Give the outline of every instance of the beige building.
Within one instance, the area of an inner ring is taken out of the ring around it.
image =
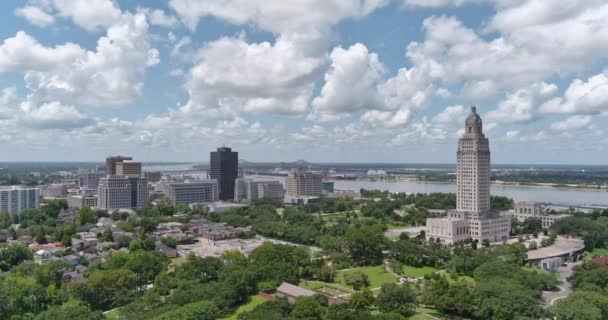
[[[102,209],[114,209],[137,208],[143,208],[147,204],[149,193],[147,180],[144,178],[124,176],[125,175],[110,175],[100,179],[98,190],[98,207]]]
[[[253,179],[245,178],[238,178],[235,182],[235,202],[256,200],[254,199],[268,198],[276,202],[282,202],[284,198],[284,189],[282,184],[277,181],[254,181]]]
[[[124,161],[118,162],[114,165],[116,165],[116,175],[122,175],[132,177],[141,177],[142,175],[142,167],[141,162],[134,161],[130,160],[126,160]]]
[[[457,203],[456,210],[450,210],[446,218],[433,218],[427,219],[426,232],[427,239],[440,239],[442,243],[450,244],[470,238],[479,242],[486,240],[493,242],[508,240],[511,226],[509,214],[504,215],[490,208],[490,155],[489,142],[483,132],[482,120],[476,112],[476,108],[472,106],[471,111],[465,122],[465,131],[458,143],[457,158],[457,170],[456,174],[457,184]]]
[[[290,172],[286,179],[286,192],[285,197],[311,196],[319,197],[322,193],[322,175],[310,172]]]
[[[514,203],[514,209],[512,215],[516,218],[521,222],[529,218],[539,218],[545,214],[545,209],[544,204],[540,202],[526,201],[523,201]]]
[[[83,207],[88,207],[90,208],[97,207],[97,196],[95,195],[91,195],[80,194],[76,195],[68,195],[67,198],[67,203],[69,208],[77,208],[79,209]]]
[[[523,222],[527,219],[535,218],[541,220],[543,229],[548,229],[554,222],[567,217],[572,216],[568,214],[549,214],[547,211],[544,203],[528,201],[529,202],[515,202],[514,209],[510,212],[512,217],[516,218],[519,222]]]

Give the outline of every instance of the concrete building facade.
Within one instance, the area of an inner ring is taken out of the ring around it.
[[[519,222],[523,222],[527,219],[535,218],[541,220],[543,229],[548,229],[555,222],[561,219],[572,216],[568,214],[549,214],[545,204],[540,202],[525,201],[527,202],[516,202],[514,205],[514,209],[510,212],[512,217],[516,218]]]
[[[235,186],[235,181],[238,176],[238,152],[233,152],[231,148],[225,147],[220,147],[215,151],[210,153],[210,166],[209,177],[216,180],[219,185],[219,199],[226,201],[230,201],[234,200]]]
[[[142,166],[141,162],[134,161],[130,160],[124,160],[126,161],[117,162],[115,165],[116,171],[116,175],[122,175],[132,177],[141,177],[142,175]]]
[[[104,175],[104,173],[100,172],[86,172],[88,173],[83,173],[79,174],[79,187],[87,189],[97,189],[98,185],[99,185],[99,181]]]
[[[106,174],[109,175],[116,175],[116,164],[119,162],[127,161],[128,160],[132,160],[132,157],[118,156],[108,156],[106,159]]]
[[[198,203],[205,203],[217,201],[219,198],[219,186],[217,180],[203,180],[205,181],[200,181],[188,183],[169,183],[166,187],[166,196],[174,206],[181,203],[189,204]]]
[[[497,211],[490,208],[490,155],[489,142],[483,132],[482,120],[477,113],[475,107],[471,107],[471,112],[465,122],[465,131],[458,143],[457,156],[457,170],[456,174],[457,186],[457,199],[456,210],[450,210],[446,218],[428,218],[426,226],[426,239],[439,239],[444,243],[449,244],[470,239],[480,242],[486,240],[492,242],[508,240],[511,227],[509,214],[504,215]],[[464,228],[466,224],[469,228]]]
[[[282,202],[284,197],[284,189],[282,184],[277,181],[254,181],[253,179],[245,178],[238,178],[235,182],[235,202],[256,200],[254,199],[269,198],[276,202]]]
[[[146,178],[124,176],[122,175],[110,175],[100,179],[98,190],[98,207],[102,209],[142,208],[147,204],[148,198],[148,184]]]
[[[288,175],[286,179],[286,192],[285,197],[312,196],[317,197],[321,195],[323,190],[323,186],[322,175],[310,172],[296,171],[291,171]]]
[[[67,203],[69,208],[75,208],[79,209],[83,207],[91,207],[89,208],[97,207],[97,196],[95,195],[91,195],[80,194],[76,195],[68,195],[67,198]]]
[[[40,197],[41,193],[39,188],[25,188],[17,186],[11,186],[9,187],[4,187],[0,188],[0,212],[3,212],[13,214],[19,214],[23,209],[30,208],[40,208]]]

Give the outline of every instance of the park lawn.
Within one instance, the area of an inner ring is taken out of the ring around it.
[[[348,286],[344,282],[344,274],[348,272],[358,271],[362,272],[368,276],[370,283],[370,288],[377,288],[381,287],[385,283],[396,283],[397,279],[394,275],[389,272],[385,272],[383,264],[378,266],[368,267],[361,267],[353,268],[346,270],[342,271],[338,271],[335,278],[335,282]]]
[[[475,285],[475,281],[472,277],[464,275],[458,275],[455,279],[450,276],[450,275],[446,273],[447,275],[446,279],[447,279],[450,284],[454,283],[455,282],[466,282],[470,284]]]
[[[118,319],[119,317],[119,310],[117,309],[115,309],[111,311],[104,314],[106,320],[107,319]]]
[[[236,320],[239,314],[243,313],[244,312],[250,311],[256,307],[258,305],[268,301],[257,295],[253,295],[255,296],[251,296],[251,298],[249,302],[245,304],[240,306],[233,314],[226,318],[221,319],[224,320]]]
[[[426,267],[420,267],[404,266],[402,275],[405,277],[409,277],[418,278],[423,277],[428,274],[432,274],[437,272],[438,270],[432,267],[424,266]]]
[[[424,314],[416,314],[414,315],[409,317],[408,320],[425,320],[434,319],[434,318],[428,315]]]
[[[443,314],[437,310],[430,308],[421,307],[417,307],[416,310],[416,312],[421,313],[425,313],[435,317],[439,317],[443,316]]]
[[[322,288],[325,287],[346,293],[351,293],[355,291],[345,285],[338,283],[326,283],[321,281],[311,280],[301,280],[298,286],[312,290],[316,291],[317,290]]]
[[[173,257],[170,261],[170,264],[173,266],[177,266],[182,264],[187,261],[187,258],[185,257],[180,257],[182,256],[174,258]]]
[[[608,248],[594,248],[590,253],[592,257],[595,256],[599,256],[608,254]]]

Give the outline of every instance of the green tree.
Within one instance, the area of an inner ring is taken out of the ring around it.
[[[370,284],[368,276],[364,273],[360,271],[351,271],[353,272],[348,272],[344,274],[344,282],[355,290],[360,290],[361,288],[369,286]]]
[[[325,310],[321,305],[318,299],[314,297],[301,297],[297,299],[290,314],[290,316],[296,319],[321,320],[325,312]]]
[[[114,239],[112,231],[110,228],[106,228],[108,229],[104,229],[99,239],[104,242],[110,242],[114,241]]]
[[[171,320],[175,319],[188,320],[214,320],[218,318],[219,313],[219,309],[213,302],[209,301],[200,301],[188,304],[187,304],[175,310],[164,313],[153,319],[160,320]]]
[[[169,216],[173,215],[176,211],[175,207],[172,205],[169,199],[163,196],[158,200],[157,204],[157,208],[162,216]]]
[[[414,312],[416,296],[412,289],[406,285],[400,285],[392,283],[387,283],[382,286],[380,292],[376,298],[376,304],[380,310],[384,312],[390,312],[392,311],[397,312],[404,316],[412,315]]]
[[[356,292],[351,295],[350,304],[353,308],[360,310],[365,310],[369,308],[373,305],[375,299],[373,293],[367,288],[365,288],[361,291]]]
[[[80,301],[71,298],[63,304],[53,306],[36,316],[33,320],[54,320],[58,319],[67,320],[99,320],[104,319],[103,315],[98,311],[91,311],[88,306],[84,303]]]
[[[382,230],[379,226],[362,226],[359,228],[355,228],[348,230],[345,236],[346,241],[346,245],[350,254],[351,258],[356,265],[376,265],[381,263],[382,259],[382,250],[385,239]]]
[[[575,320],[608,319],[608,297],[607,295],[596,292],[580,290],[576,290],[567,297],[556,302],[552,309],[558,320]]]
[[[90,223],[95,223],[96,221],[95,215],[92,209],[88,207],[82,207],[78,212],[76,217],[79,224],[80,225],[84,225]]]
[[[91,272],[88,277],[87,286],[94,294],[89,302],[95,309],[108,310],[123,305],[129,302],[133,299],[135,292],[137,275],[130,270],[124,269],[118,269],[114,270],[104,270]]]
[[[27,260],[32,260],[33,256],[32,252],[26,247],[22,245],[18,244],[13,244],[6,247],[2,250],[0,250],[0,268],[4,271],[9,271],[13,267]]]

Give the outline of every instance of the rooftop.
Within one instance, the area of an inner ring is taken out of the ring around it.
[[[313,296],[317,293],[311,290],[294,285],[291,284],[286,282],[284,282],[277,288],[277,292],[280,292],[294,297],[309,296]]]
[[[528,254],[528,260],[536,260],[557,257],[579,251],[584,249],[585,245],[583,239],[572,238],[558,237],[553,245],[529,251]]]

